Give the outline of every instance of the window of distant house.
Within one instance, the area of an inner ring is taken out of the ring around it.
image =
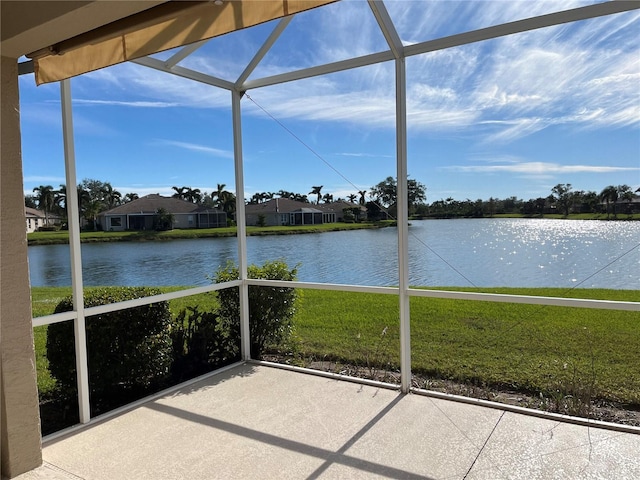
[[[189,215],[188,218],[188,224],[191,225],[193,224],[194,219],[193,215]]]
[[[121,227],[121,218],[119,217],[113,217],[110,219],[110,223],[111,227]]]
[[[280,217],[280,221],[281,225],[287,225],[289,222],[289,214],[281,214]]]

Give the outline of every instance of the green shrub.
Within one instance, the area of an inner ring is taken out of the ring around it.
[[[104,398],[114,398],[126,392],[143,392],[150,388],[162,385],[170,372],[172,357],[172,347],[170,333],[171,318],[168,302],[159,302],[124,310],[86,317],[87,349],[90,391],[92,395],[92,406],[110,402]],[[62,322],[49,325],[47,339],[47,356],[51,373],[56,378],[61,390],[67,394],[77,392],[73,322]],[[160,290],[141,287],[107,287],[86,290],[84,294],[85,307],[97,306],[160,294]],[[55,313],[72,310],[72,297],[66,297],[55,307]]]
[[[174,321],[171,331],[174,358],[172,369],[174,381],[179,382],[208,372],[218,367],[232,363],[240,359],[239,338],[231,334],[224,326],[220,318],[216,312],[200,311],[197,306],[188,306],[179,313]]]
[[[267,346],[280,344],[288,338],[291,332],[293,317],[295,313],[298,294],[294,288],[280,287],[248,286],[249,303],[250,343],[250,354],[252,358],[260,359]],[[231,335],[239,336],[240,328],[239,288],[228,288],[218,291],[219,307],[219,313],[222,320],[228,327]],[[247,272],[249,278],[260,279],[292,281],[296,280],[297,268],[289,269],[286,263],[282,261],[267,261],[262,267],[250,265]],[[215,282],[220,283],[239,279],[238,267],[229,262],[226,267],[222,268],[216,273]]]

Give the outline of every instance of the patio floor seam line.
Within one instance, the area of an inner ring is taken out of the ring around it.
[[[472,445],[480,451],[481,451],[483,447],[478,447],[475,443],[456,423],[434,400],[433,398],[427,397],[435,408],[454,426],[459,433],[467,439],[470,443]]]
[[[466,480],[467,477],[473,468],[486,446],[489,441],[500,423],[506,412],[507,411],[503,411],[497,421],[493,428],[487,437],[480,450],[474,459],[471,465],[465,474],[462,480]]]
[[[62,474],[66,477],[69,477],[70,479],[81,480],[86,480],[85,477],[82,477],[75,474],[67,470],[52,463],[45,461],[44,461],[42,465],[43,467],[48,468]]]
[[[535,453],[523,455],[519,457],[521,460],[526,461],[531,460],[537,457],[543,457],[585,448],[593,449],[598,444],[604,443],[620,437],[624,437],[628,433],[618,433],[606,438],[595,440],[589,439],[579,444],[564,448],[542,453]],[[562,422],[558,422],[555,426],[545,431],[537,432],[542,435],[546,435],[560,426],[565,425],[572,425],[570,424],[565,424]],[[512,464],[509,461],[508,463],[496,464],[491,465],[501,471],[501,467],[508,467]],[[585,466],[582,468],[583,472],[591,461],[591,457],[592,453],[590,451],[589,456],[589,460]],[[487,440],[488,443],[489,438]]]

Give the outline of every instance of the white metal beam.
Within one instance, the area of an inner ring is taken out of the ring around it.
[[[246,225],[244,193],[244,177],[241,123],[241,93],[232,90],[232,111],[235,177],[236,199],[236,216],[238,251],[238,268],[241,285],[239,285],[241,354],[244,361],[250,359],[250,333],[249,314],[247,260]]]
[[[90,405],[88,371],[85,316],[84,311],[83,286],[78,196],[77,187],[72,110],[72,99],[70,81],[69,79],[60,82],[61,92],[61,103],[65,165],[66,187],[66,202],[71,263],[71,275],[73,306],[77,315],[74,321],[74,328],[78,397],[80,423],[87,423],[90,419]]]
[[[382,0],[369,0],[369,5],[377,21],[388,44],[396,59],[404,57],[404,48],[401,40],[394,25]]]
[[[294,17],[292,14],[291,16],[283,17],[275,28],[266,40],[241,74],[235,83],[236,89],[241,89],[242,85],[248,78],[276,41]]]
[[[202,83],[214,86],[228,90],[234,90],[234,84],[228,81],[199,72],[179,66],[175,66],[171,68],[165,67],[165,62],[149,57],[142,57],[142,58],[131,60],[131,62],[167,73],[173,74],[179,76]]]
[[[403,56],[411,56],[454,47],[526,31],[628,11],[640,8],[640,2],[630,1],[612,1],[530,18],[442,38],[403,47]],[[243,91],[346,70],[389,61],[396,58],[393,51],[387,51],[281,74],[247,81],[240,87]]]
[[[186,46],[181,49],[167,60],[164,63],[169,70],[187,57],[193,53],[198,49],[206,44],[210,40],[208,39],[202,40]]]
[[[640,1],[610,1],[607,2],[539,16],[463,33],[406,46],[404,49],[406,57],[463,45],[523,32],[603,16],[624,12],[640,8]]]
[[[355,58],[314,67],[299,70],[253,80],[249,80],[242,85],[241,89],[245,91],[250,89],[257,88],[323,75],[384,62],[394,60],[395,57],[391,51],[385,51]]]
[[[519,295],[421,289],[409,288],[408,295],[414,297],[439,298],[472,301],[490,301],[502,303],[556,306],[592,309],[631,311],[640,312],[640,302],[572,298]],[[198,287],[156,295],[114,304],[85,308],[85,318],[91,316],[143,305],[215,291],[226,288],[238,287],[243,282],[237,280],[220,284],[214,284],[203,287]],[[246,283],[250,285],[276,287],[339,291],[380,294],[387,295],[399,295],[399,289],[395,287],[372,286],[291,281],[263,280],[259,279],[247,279]],[[66,321],[75,320],[77,315],[75,311],[72,311],[32,318],[32,325],[36,327]]]
[[[640,302],[622,301],[615,301],[590,299],[555,297],[536,296],[501,294],[496,294],[477,292],[466,292],[418,289],[409,289],[409,295],[419,297],[439,298],[476,301],[487,301],[501,303],[523,304],[595,309],[610,310],[631,311],[640,312]]]
[[[396,152],[397,174],[397,212],[399,299],[401,391],[408,394],[411,387],[411,358],[410,335],[410,298],[408,294],[409,285],[408,246],[408,192],[407,179],[408,175],[407,160],[407,127],[406,104],[406,67],[404,57],[395,60],[396,74]]]

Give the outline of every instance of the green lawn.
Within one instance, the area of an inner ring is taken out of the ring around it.
[[[640,312],[598,310],[423,298],[411,298],[411,330],[412,372],[433,377],[547,395],[561,390],[566,393],[579,388],[591,388],[593,397],[640,405]],[[399,330],[397,298],[393,296],[308,290],[303,292],[304,300],[295,322],[299,353],[315,360],[330,359],[367,366],[377,361],[399,366]],[[571,297],[640,301],[640,291],[585,290],[572,290]],[[490,289],[496,293],[511,293],[529,295],[566,296],[561,289]]]
[[[576,395],[588,392],[590,397],[640,406],[640,312],[583,309],[424,298],[413,297],[411,301],[411,330],[412,370],[416,373],[439,379],[447,379],[479,385],[546,395]],[[398,368],[399,358],[398,300],[397,296],[313,290],[304,290],[294,322],[294,339],[280,351],[299,364],[306,365],[313,361],[331,360],[367,368]],[[50,314],[57,302],[70,289],[50,288],[33,288],[33,308],[35,316]],[[46,393],[56,385],[46,371],[46,326],[35,329],[39,388]],[[618,290],[575,290],[569,291],[572,297],[640,301],[640,291]],[[207,294],[170,302],[174,313],[188,305],[198,304],[201,309],[215,308],[215,295]],[[558,289],[504,289],[481,289],[485,292],[554,296],[569,296],[566,291]]]

